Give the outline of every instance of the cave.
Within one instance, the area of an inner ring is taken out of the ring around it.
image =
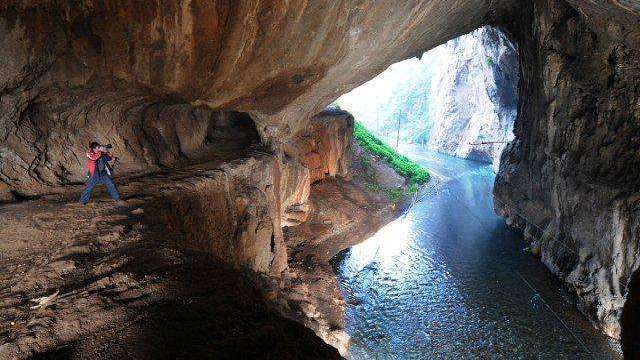
[[[130,0],[86,1],[81,2],[16,0],[0,3],[0,257],[2,298],[0,338],[0,358],[25,358],[50,355],[66,358],[185,357],[189,355],[257,358],[269,351],[273,357],[338,358],[348,352],[348,337],[344,330],[344,305],[329,260],[343,250],[360,242],[400,215],[402,208],[362,184],[366,155],[352,141],[354,118],[346,112],[323,110],[337,98],[378,75],[388,67],[488,24],[499,29],[517,46],[520,75],[514,137],[502,153],[493,191],[497,213],[525,234],[536,234],[541,261],[576,298],[579,307],[599,331],[622,343],[626,357],[633,358],[638,261],[640,179],[640,7],[636,1],[537,0],[525,3],[509,0],[373,2],[183,1],[143,2]],[[86,207],[76,204],[86,175],[84,155],[89,141],[112,144],[120,160],[114,179],[125,203],[116,207],[100,192]],[[166,340],[189,329],[180,327],[190,321],[212,337],[183,337],[179,345]],[[378,167],[384,186],[404,186],[403,178]],[[197,311],[204,311],[211,322],[193,321]]]

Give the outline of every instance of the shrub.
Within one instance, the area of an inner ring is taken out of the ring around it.
[[[360,146],[367,150],[373,155],[380,157],[385,161],[399,174],[409,180],[410,184],[425,184],[430,178],[428,171],[423,167],[406,157],[398,153],[391,147],[376,137],[361,124],[356,122],[354,126],[354,137]]]

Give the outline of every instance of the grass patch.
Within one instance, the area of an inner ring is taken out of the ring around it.
[[[354,129],[354,137],[360,146],[368,151],[373,155],[379,157],[389,164],[397,173],[409,180],[410,187],[419,184],[424,184],[428,182],[430,178],[428,171],[420,165],[406,157],[398,153],[391,147],[379,139],[370,132],[359,122],[355,122]],[[398,189],[401,192],[406,190]],[[400,193],[396,198],[402,195]]]
[[[415,194],[418,190],[418,186],[414,183],[405,188],[388,188],[384,187],[379,184],[375,183],[366,183],[365,187],[369,190],[381,193],[386,193],[389,197],[392,202],[396,202],[401,198]]]

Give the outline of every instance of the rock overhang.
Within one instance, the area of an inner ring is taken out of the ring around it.
[[[606,264],[612,253],[592,248],[592,242],[616,240],[602,231],[611,228],[617,234],[631,234],[620,248],[625,258],[638,258],[631,245],[639,239],[628,211],[639,188],[632,182],[639,160],[632,150],[640,116],[637,86],[640,12],[635,1],[591,0],[538,0],[529,2],[475,0],[398,2],[389,0],[373,2],[183,1],[143,2],[128,0],[72,2],[16,0],[0,4],[0,197],[32,186],[31,196],[64,183],[45,174],[58,171],[52,138],[70,148],[82,149],[84,141],[69,134],[80,134],[96,126],[93,120],[107,117],[107,125],[115,125],[125,150],[128,143],[144,143],[162,133],[195,138],[210,118],[208,112],[248,112],[266,144],[276,153],[307,127],[311,118],[333,100],[383,71],[388,65],[417,54],[488,23],[500,26],[519,44],[521,73],[519,119],[516,124],[516,141],[508,147],[495,192],[502,200],[520,204],[520,211],[542,216],[556,242],[567,234]],[[613,337],[620,331],[616,323],[620,309],[597,304],[624,297],[625,290],[605,292],[606,284],[602,283],[583,300],[606,311],[593,315]],[[597,218],[612,220],[585,235],[566,219],[587,216],[579,200],[608,205]],[[189,111],[176,112],[149,128],[162,113],[155,105],[142,112],[137,97],[164,104],[167,97],[178,100]],[[155,171],[162,162],[156,155],[140,164],[140,173]],[[632,260],[623,270],[611,268],[610,278],[625,279],[635,270]],[[133,92],[127,100],[117,97],[101,102],[108,90],[120,94]],[[172,131],[174,123],[189,124],[186,132]],[[531,171],[554,181],[531,181]],[[574,268],[589,280],[589,269]],[[586,157],[612,159],[603,164]],[[79,164],[74,171],[77,177],[82,170]],[[561,98],[570,93],[571,102]],[[67,162],[77,161],[69,154]]]

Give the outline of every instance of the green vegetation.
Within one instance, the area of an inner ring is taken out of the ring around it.
[[[391,147],[377,138],[360,123],[356,121],[354,129],[354,137],[360,146],[368,151],[373,155],[384,159],[396,172],[409,180],[410,185],[423,184],[429,181],[430,177],[429,173],[425,168],[404,156],[398,153]],[[403,191],[401,188],[397,190]],[[399,193],[396,198],[400,196]]]
[[[391,201],[396,202],[403,197],[408,196],[415,194],[418,190],[418,186],[414,183],[415,184],[411,184],[406,188],[386,188],[376,183],[368,183],[364,185],[368,189],[377,192],[382,192],[386,193],[389,197]]]
[[[487,66],[492,67],[494,64],[493,58],[492,60],[491,58],[487,57],[485,61],[486,61]]]

